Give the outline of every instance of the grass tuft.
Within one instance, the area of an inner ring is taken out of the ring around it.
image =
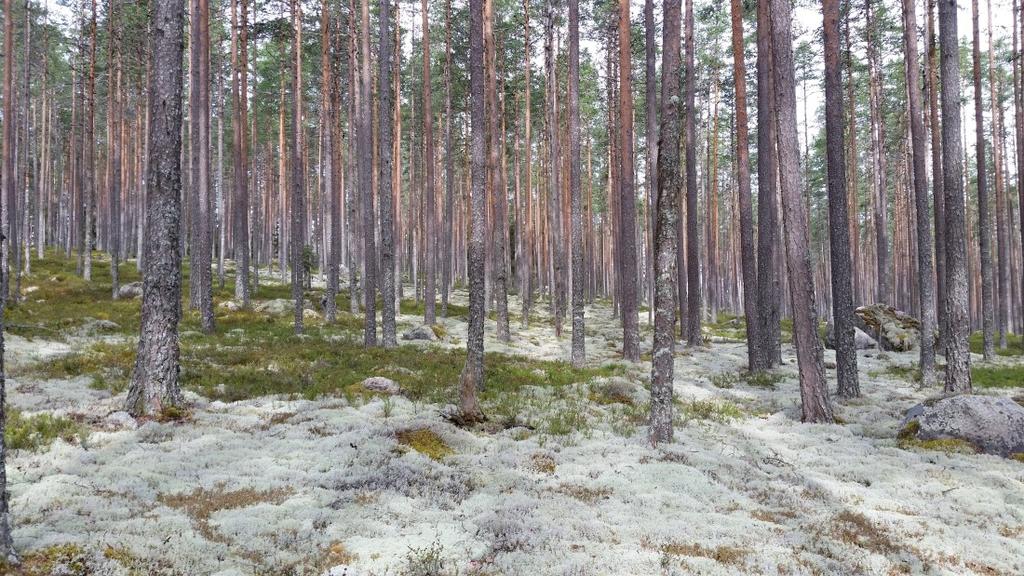
[[[8,449],[36,451],[50,446],[58,438],[70,443],[80,443],[87,438],[88,432],[83,426],[67,418],[44,413],[27,416],[18,410],[9,408],[6,414],[7,418],[4,433],[5,445]]]

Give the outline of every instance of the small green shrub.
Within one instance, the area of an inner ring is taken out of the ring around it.
[[[24,415],[21,411],[14,409],[8,409],[5,433],[5,444],[7,448],[16,450],[20,449],[34,451],[48,447],[55,440],[59,438],[68,442],[81,443],[87,436],[87,432],[84,427],[67,418],[55,416],[47,413],[41,413],[29,416]]]

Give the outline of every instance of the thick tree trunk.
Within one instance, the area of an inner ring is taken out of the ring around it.
[[[469,303],[469,324],[467,330],[467,359],[461,374],[460,393],[460,415],[462,420],[470,422],[484,418],[477,399],[477,389],[482,388],[484,381],[484,326],[485,306],[484,281],[486,192],[485,187],[485,138],[486,130],[484,114],[484,61],[483,0],[469,0],[470,34],[470,60],[471,166],[471,179],[470,200],[471,218],[468,249]]]
[[[569,95],[569,149],[571,213],[572,295],[572,337],[571,360],[573,367],[583,367],[585,360],[584,278],[583,259],[583,229],[580,181],[581,176],[580,161],[579,64],[579,0],[569,0]],[[668,329],[671,337],[672,326]]]
[[[826,131],[829,219],[831,269],[832,311],[834,326],[836,359],[839,395],[847,398],[860,396],[857,369],[857,358],[854,337],[855,333],[852,285],[852,269],[850,255],[849,223],[844,141],[843,101],[841,67],[839,61],[839,0],[823,0],[823,30],[824,36]]]
[[[134,415],[157,415],[166,407],[180,405],[183,401],[178,378],[179,368],[178,324],[181,314],[181,169],[182,130],[183,2],[172,0],[155,0],[151,6],[150,38],[149,115],[146,176],[147,190],[146,248],[140,336],[135,364],[127,394],[126,409]]]
[[[779,219],[777,183],[778,175],[776,147],[774,90],[772,76],[773,62],[771,42],[771,24],[769,4],[766,0],[757,4],[757,59],[758,193],[758,301],[759,323],[757,334],[760,342],[752,347],[751,370],[762,371],[778,365],[781,358],[780,316],[782,287],[779,275]]]
[[[620,234],[622,258],[618,266],[622,291],[621,302],[623,333],[623,358],[632,362],[640,361],[637,281],[638,277],[636,251],[636,216],[635,209],[633,107],[631,72],[630,7],[629,0],[619,0],[619,167],[620,215],[621,219]]]
[[[674,325],[676,320],[673,286],[676,280],[678,200],[680,189],[679,95],[680,43],[680,2],[671,0],[664,3],[661,117],[660,141],[658,148],[658,194],[656,202],[655,251],[654,335],[651,380],[650,440],[654,443],[671,441],[673,436]]]
[[[392,54],[390,25],[391,21],[390,0],[380,0],[379,11],[380,16],[379,49],[378,102],[379,140],[378,154],[379,158],[378,178],[380,210],[380,238],[382,313],[382,343],[385,348],[397,347],[395,318],[396,308],[395,290],[394,235],[392,191],[392,139],[393,135],[391,93],[391,58]],[[427,18],[426,11],[424,11],[424,27],[426,30]],[[431,309],[428,314],[433,315],[433,303],[428,300]],[[429,52],[429,47],[425,44],[425,54]],[[425,71],[425,79],[429,79],[429,72]],[[424,67],[427,68],[426,55]]]
[[[925,131],[922,111],[917,43],[917,27],[914,0],[903,0],[905,66],[908,94],[908,108],[912,145],[913,184],[917,225],[918,295],[921,323],[920,365],[923,385],[929,387],[935,382],[935,359],[934,344],[935,316],[933,282],[932,250],[925,150]]]
[[[944,173],[943,181],[946,243],[946,310],[948,326],[948,336],[946,342],[946,363],[945,390],[951,392],[971,392],[970,356],[967,341],[970,330],[968,303],[967,246],[960,111],[960,70],[957,28],[957,11],[956,0],[939,0],[940,56],[942,119],[942,150]]]
[[[812,269],[808,247],[808,225],[806,205],[802,197],[800,178],[794,70],[791,32],[792,20],[790,0],[772,0],[771,6],[774,91],[777,110],[776,119],[780,182],[784,211],[786,256],[793,313],[793,334],[797,355],[802,405],[802,421],[832,423],[834,418],[824,375],[822,344],[819,337]]]

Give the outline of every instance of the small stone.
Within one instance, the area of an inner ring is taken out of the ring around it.
[[[404,340],[436,341],[437,337],[432,328],[426,325],[421,325],[410,329],[403,333],[402,338]]]
[[[400,393],[401,389],[397,383],[390,379],[379,376],[374,376],[368,378],[361,382],[361,386],[367,390],[390,395],[395,395]]]
[[[836,369],[837,365],[835,360],[834,360],[829,359],[824,361],[824,365],[826,369],[828,369],[832,370]]]
[[[103,428],[110,431],[133,430],[138,427],[137,421],[127,411],[116,411],[107,415],[103,420]]]
[[[143,291],[142,286],[142,282],[132,282],[119,287],[118,292],[118,299],[133,299],[141,297]]]
[[[227,300],[218,304],[218,308],[224,309],[228,311],[237,311],[241,309],[241,305],[237,302],[233,300]]]

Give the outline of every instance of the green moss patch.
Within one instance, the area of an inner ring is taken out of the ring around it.
[[[416,429],[406,430],[396,433],[396,438],[400,444],[418,452],[436,461],[440,461],[454,453],[454,450],[450,447],[434,432],[427,428],[418,428]]]

